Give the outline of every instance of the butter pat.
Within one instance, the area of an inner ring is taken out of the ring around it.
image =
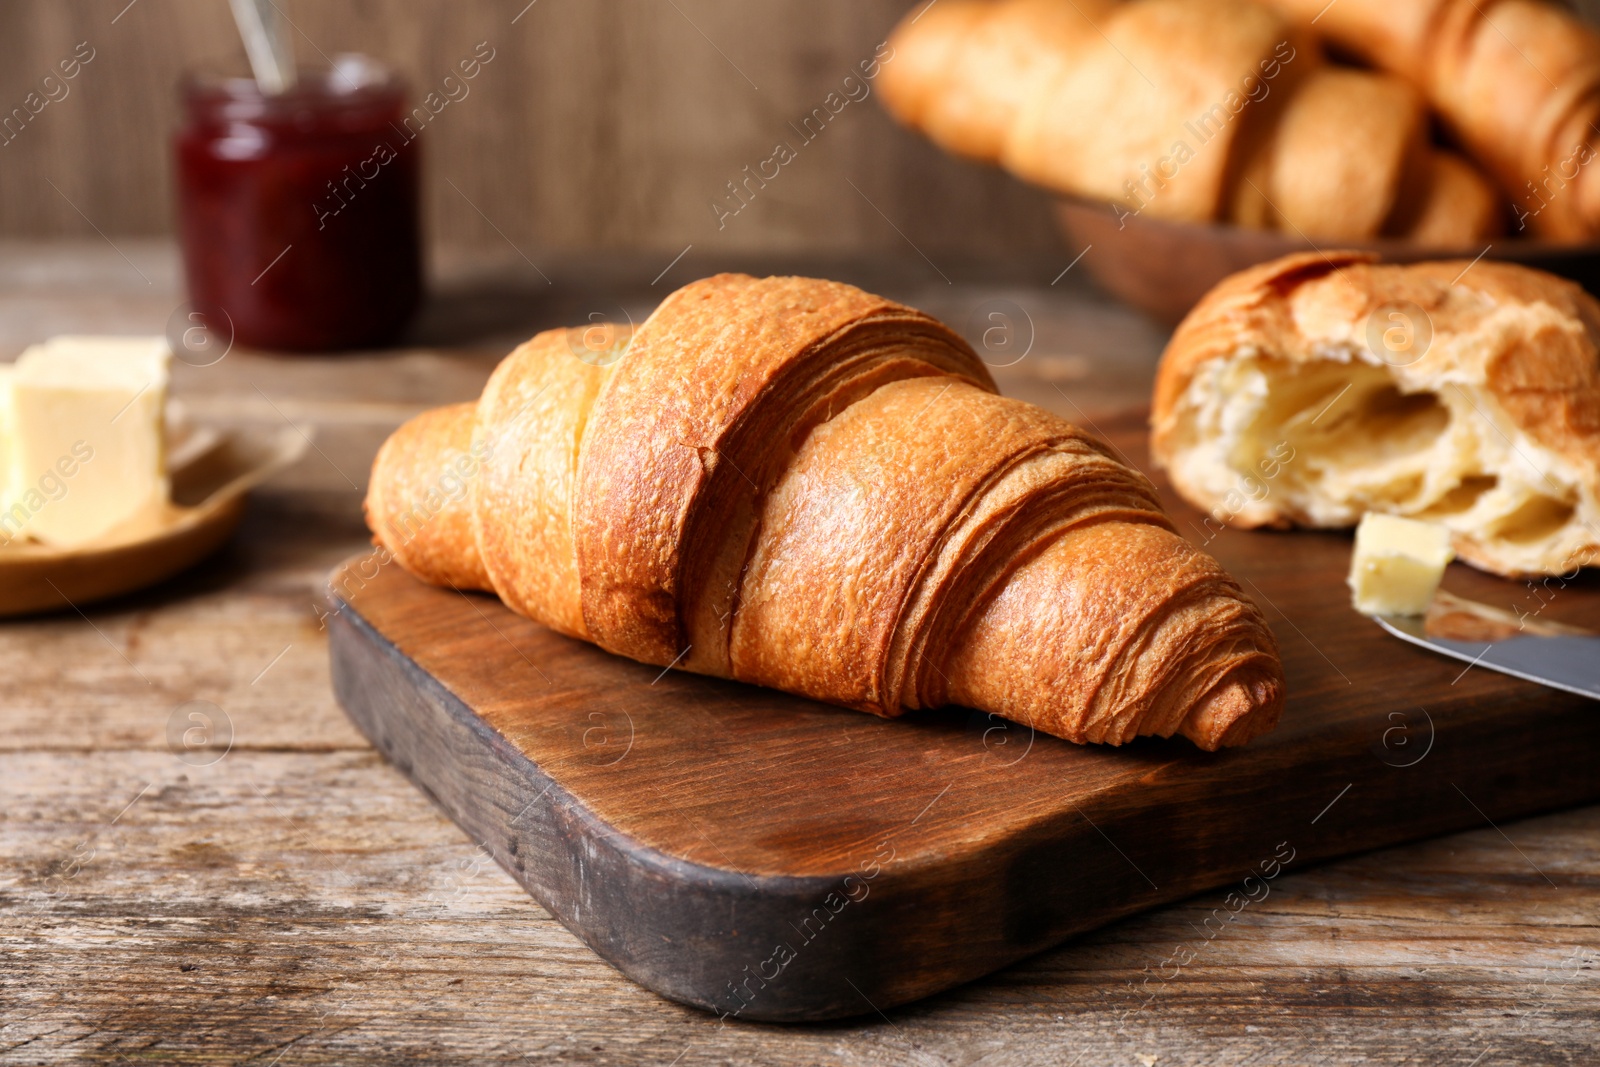
[[[49,545],[71,546],[93,541],[134,518],[154,513],[168,502],[163,416],[168,388],[169,347],[163,338],[59,337],[27,349],[17,360],[10,382],[9,425],[9,495],[0,516],[0,543],[23,534]]]
[[[1449,562],[1453,559],[1449,532],[1444,526],[1371,512],[1363,517],[1357,529],[1349,581],[1356,610],[1367,615],[1425,615]]]

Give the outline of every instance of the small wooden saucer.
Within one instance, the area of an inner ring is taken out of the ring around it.
[[[65,548],[27,542],[0,547],[0,618],[70,608],[151,586],[199,562],[226,542],[242,517],[248,490],[300,458],[308,444],[300,431],[287,427],[274,433],[235,430],[206,432],[210,439],[172,470],[172,504],[161,513],[120,529],[91,544]]]

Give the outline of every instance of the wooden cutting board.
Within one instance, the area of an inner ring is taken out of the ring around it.
[[[982,714],[952,708],[889,721],[756,688],[637,664],[543,630],[486,596],[427,587],[369,556],[348,562],[331,576],[329,627],[335,692],[355,724],[542,904],[619,970],[662,995],[735,1019],[810,1020],[877,1012],[971,979],[1115,918],[1211,888],[1216,907],[1200,938],[1271,892],[1270,880],[1324,858],[1600,798],[1600,705],[1411,648],[1351,611],[1343,580],[1351,548],[1348,535],[1221,531],[1167,493],[1178,527],[1213,551],[1262,605],[1282,646],[1290,696],[1280,727],[1242,749],[1206,755],[1184,741],[1141,740],[1120,749],[1076,746]],[[1502,581],[1455,565],[1445,587],[1492,604],[1570,621],[1600,619],[1600,586],[1591,577],[1560,587]],[[1140,419],[1097,427],[1148,472]],[[1529,886],[1560,875],[1528,863]]]

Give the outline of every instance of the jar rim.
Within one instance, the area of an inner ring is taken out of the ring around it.
[[[191,70],[182,77],[179,91],[190,110],[208,111],[231,120],[258,118],[313,111],[324,112],[367,107],[404,96],[405,79],[381,61],[356,53],[336,54],[332,68],[299,69],[295,84],[282,94],[267,94],[254,78]]]

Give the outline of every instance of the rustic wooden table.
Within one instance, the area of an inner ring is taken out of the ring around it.
[[[1415,844],[1286,875],[1218,935],[1200,929],[1224,890],[1116,924],[968,986],[883,1016],[821,1026],[726,1025],[631,985],[554,921],[356,733],[331,698],[325,639],[314,607],[326,572],[366,542],[358,505],[371,455],[392,426],[426,406],[473,397],[499,355],[533,330],[599,313],[642,316],[663,292],[710,265],[684,260],[652,287],[659,263],[542,264],[552,283],[527,270],[446,261],[438,294],[407,348],[379,355],[282,360],[235,350],[211,367],[178,366],[174,388],[198,419],[304,427],[318,447],[254,498],[244,528],[222,554],[164,587],[106,604],[0,626],[0,1063],[463,1063],[543,1061],[675,1065],[730,1063],[1109,1064],[1594,1064],[1600,1055],[1600,807],[1574,810]],[[829,269],[980,332],[1012,321],[1016,334],[990,334],[994,363],[1008,362],[1032,334],[1028,356],[998,373],[1004,388],[1089,423],[1141,403],[1163,332],[1047,271],[1034,284],[947,283],[915,262]],[[117,245],[0,245],[0,359],[49,334],[71,331],[160,331],[181,302],[175,259],[165,244],[118,241]],[[195,700],[215,707],[209,748],[180,742]]]

